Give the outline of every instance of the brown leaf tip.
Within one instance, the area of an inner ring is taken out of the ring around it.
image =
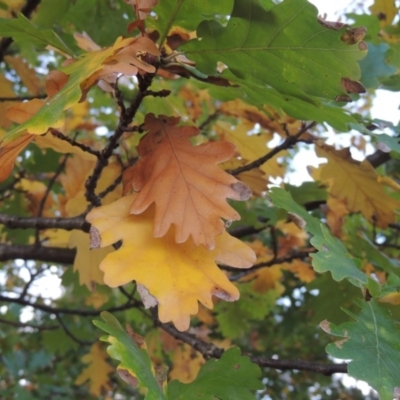
[[[117,368],[117,371],[119,375],[126,383],[135,388],[136,387],[137,387],[139,383],[138,379],[131,374],[128,370],[120,368]]]
[[[150,293],[146,287],[140,284],[137,284],[137,290],[139,294],[146,310],[147,309],[157,306],[158,302],[156,298],[150,294]]]
[[[252,192],[250,188],[245,184],[242,182],[239,181],[234,183],[231,186],[233,190],[239,194],[240,200],[245,201],[251,198],[252,194]]]
[[[101,247],[101,237],[99,231],[93,226],[92,225],[89,232],[90,236],[90,248],[92,249],[96,249]]]
[[[231,302],[236,300],[238,299],[227,292],[218,287],[215,287],[212,293],[215,296],[225,301]]]
[[[306,221],[301,217],[298,215],[294,213],[290,213],[289,211],[288,216],[288,218],[289,222],[293,222],[298,228],[303,229],[304,229],[306,225]]]
[[[341,83],[344,90],[348,93],[364,93],[367,91],[366,90],[362,84],[360,82],[351,80],[350,78],[345,77],[341,79]]]

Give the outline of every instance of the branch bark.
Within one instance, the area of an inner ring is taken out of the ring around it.
[[[48,247],[33,245],[21,245],[0,243],[0,262],[8,261],[17,259],[28,260],[33,260],[52,263],[67,264],[73,264],[76,253],[75,249],[52,247]]]
[[[330,376],[336,373],[347,373],[347,364],[345,363],[338,364],[299,360],[279,360],[267,358],[260,356],[249,355],[252,362],[262,367],[272,368],[282,370],[295,370],[312,372]],[[187,332],[180,332],[171,324],[161,323],[157,317],[154,321],[156,325],[168,333],[176,339],[183,341],[201,353],[205,359],[214,358],[219,358],[223,355],[224,350],[211,343],[208,343]],[[157,311],[153,311],[153,317],[156,312]]]

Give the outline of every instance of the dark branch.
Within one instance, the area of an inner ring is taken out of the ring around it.
[[[288,149],[295,145],[299,140],[300,136],[305,133],[309,129],[311,128],[317,123],[313,122],[303,126],[295,135],[287,137],[284,142],[277,146],[265,155],[254,161],[248,164],[230,171],[231,175],[237,175],[243,172],[248,171],[252,169],[257,168],[272,158],[280,152]]]
[[[322,363],[310,361],[298,360],[279,360],[271,359],[259,356],[250,356],[251,361],[260,366],[282,370],[294,370],[314,372],[329,376],[336,373],[347,373],[347,364]],[[171,324],[166,324],[162,323],[156,318],[154,321],[156,325],[168,333],[176,339],[183,341],[201,353],[205,359],[214,358],[220,358],[224,351],[223,349],[218,347],[211,343],[208,343],[198,338],[194,335],[186,332],[180,332]],[[153,317],[156,312],[153,311]]]
[[[15,327],[16,328],[26,328],[35,329],[40,331],[49,330],[54,330],[59,329],[59,326],[55,325],[40,325],[42,326],[25,323],[24,323],[17,321],[12,321],[2,318],[0,318],[0,324],[3,324]]]
[[[6,102],[12,101],[21,102],[25,100],[42,99],[44,99],[48,96],[44,94],[41,95],[37,95],[31,96],[32,95],[22,96],[4,97],[0,97],[0,102]]]
[[[45,262],[63,264],[72,264],[74,261],[76,253],[75,249],[52,247],[47,247],[32,245],[26,245],[6,244],[0,243],[0,260],[1,262],[18,259],[27,260],[35,260]]]
[[[12,229],[56,229],[71,230],[76,229],[81,230],[85,232],[89,232],[90,228],[90,224],[81,216],[69,218],[55,217],[56,218],[38,217],[21,217],[10,215],[0,214],[0,223],[6,227]]]
[[[80,148],[83,151],[93,155],[98,158],[100,156],[100,152],[92,149],[92,148],[88,146],[78,142],[74,139],[72,139],[68,137],[62,133],[53,128],[49,128],[49,130],[51,134],[59,139],[67,142],[73,146]]]
[[[133,302],[129,301],[122,305],[101,310],[93,310],[61,308],[53,307],[42,304],[35,303],[22,299],[18,298],[14,298],[6,296],[0,294],[0,301],[7,303],[13,303],[18,304],[24,306],[29,306],[47,313],[54,314],[78,315],[86,317],[98,316],[102,311],[113,312],[123,311],[127,310],[141,306],[141,303],[137,301]]]

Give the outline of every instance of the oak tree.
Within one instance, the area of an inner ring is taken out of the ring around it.
[[[400,37],[398,10],[395,0],[376,0],[369,9],[355,3],[341,21],[328,21],[308,0],[57,0],[0,0],[0,390],[4,399],[173,399],[400,399],[400,349],[398,320],[400,315],[399,125],[374,118],[371,109],[377,89],[400,90]],[[342,373],[366,382],[376,391],[366,395],[344,382]],[[302,179],[293,185],[293,159],[300,160]],[[310,164],[318,157],[318,167]]]

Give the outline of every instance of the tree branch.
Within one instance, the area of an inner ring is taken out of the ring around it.
[[[59,326],[55,325],[42,325],[42,326],[19,322],[20,321],[12,321],[2,318],[0,318],[0,324],[3,324],[11,326],[17,328],[26,328],[35,329],[40,331],[49,330],[54,330],[59,329]]]
[[[301,135],[305,133],[309,129],[313,127],[316,123],[312,121],[311,123],[303,126],[295,135],[287,137],[284,142],[277,146],[265,155],[254,161],[248,164],[230,171],[229,172],[233,175],[237,175],[243,172],[259,167],[266,162],[282,151],[290,148],[298,142]]]
[[[0,214],[0,223],[6,227],[12,229],[56,229],[71,230],[76,229],[81,230],[85,232],[89,232],[90,228],[90,224],[85,221],[84,217],[80,216],[70,218],[56,217],[55,218],[49,217],[20,217],[12,215]]]
[[[32,245],[21,245],[0,243],[0,261],[2,262],[16,259],[31,260],[35,260],[45,262],[64,264],[72,264],[74,261],[76,253],[75,249],[52,247],[48,247]]]
[[[328,376],[338,373],[347,373],[347,364],[345,363],[338,364],[332,363],[330,364],[311,361],[297,360],[278,360],[257,356],[249,355],[251,361],[261,367],[265,367],[283,370],[292,370],[307,371],[322,374]],[[171,324],[161,323],[156,317],[154,321],[156,325],[168,333],[176,339],[183,341],[201,353],[205,359],[214,358],[218,359],[223,355],[224,350],[211,343],[208,343],[187,332],[180,332]],[[154,317],[156,314],[155,307],[152,312]]]
[[[42,1],[40,0],[27,0],[26,4],[23,6],[20,12],[26,17],[29,18],[32,13],[40,3]],[[2,38],[0,41],[0,61],[3,61],[6,51],[13,41],[13,39],[9,37],[10,38]]]
[[[77,309],[61,308],[53,307],[42,304],[33,303],[29,301],[23,299],[10,297],[6,296],[0,294],[0,301],[7,303],[13,303],[18,304],[24,306],[29,306],[47,313],[54,314],[78,315],[86,317],[98,316],[102,311],[113,312],[123,311],[142,306],[141,302],[135,301],[136,302],[129,301],[122,305],[101,310],[81,310]]]

